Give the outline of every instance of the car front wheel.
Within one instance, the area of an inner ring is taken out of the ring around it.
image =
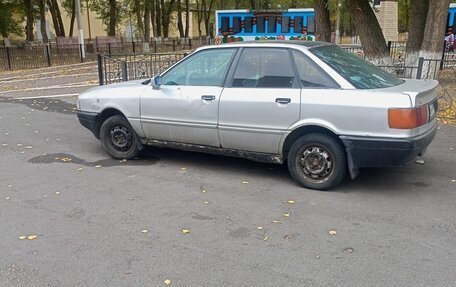
[[[347,166],[346,154],[341,143],[332,137],[327,135],[317,133],[309,134],[303,136],[293,143],[288,154],[288,168],[293,179],[301,185],[307,188],[321,190],[326,190],[334,187],[340,183],[346,176]]]
[[[132,127],[128,122],[126,118],[120,115],[116,115],[111,117],[104,121],[101,127],[100,132],[100,138],[102,146],[108,154],[112,157],[116,159],[131,159],[138,155],[139,151],[138,144],[138,140],[136,135]]]

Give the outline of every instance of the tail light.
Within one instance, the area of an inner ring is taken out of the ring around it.
[[[428,105],[424,105],[416,108],[392,108],[388,110],[388,124],[390,128],[401,129],[413,129],[423,125],[427,123],[429,119],[429,109]]]

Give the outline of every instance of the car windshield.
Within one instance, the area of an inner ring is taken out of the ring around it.
[[[315,55],[327,64],[358,89],[368,89],[383,88],[395,86],[402,84],[404,81],[382,69],[372,64],[350,52],[344,50],[334,45],[319,47],[309,49],[309,51]]]

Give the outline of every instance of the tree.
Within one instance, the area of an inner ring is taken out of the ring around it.
[[[182,7],[182,2],[181,0],[177,0],[177,25],[179,33],[180,38],[184,38],[185,33],[184,32],[183,22]]]
[[[173,10],[176,0],[170,0],[166,2],[163,0],[161,0],[161,4],[162,12],[161,11],[162,18],[162,22],[163,34],[164,38],[168,38],[169,34],[169,29],[171,14]]]
[[[423,39],[420,52],[420,56],[426,59],[439,59],[442,53],[445,31],[446,24],[450,0],[429,0],[429,6],[427,15],[426,24],[424,31]]]
[[[53,24],[55,30],[55,34],[58,36],[65,36],[65,31],[64,27],[63,22],[57,0],[47,0],[47,4],[51,13]]]
[[[117,27],[124,15],[125,9],[121,8],[127,6],[127,2],[126,4],[124,0],[122,3],[116,3],[121,1],[111,0],[90,0],[89,8],[98,14],[98,19],[101,19],[103,23],[107,27],[106,29],[108,36],[116,36]]]
[[[38,0],[39,11],[40,15],[40,27],[42,38],[43,43],[47,44],[49,41],[46,29],[45,9],[46,1],[44,0]]]
[[[22,32],[20,24],[22,17],[15,19],[12,13],[20,11],[21,4],[17,1],[2,1],[0,4],[0,33],[1,37],[8,38],[9,34],[22,35]]]
[[[370,5],[369,1],[363,0],[348,0],[347,2],[348,10],[352,17],[355,26],[359,34],[365,58],[374,63],[381,64],[390,64],[393,62],[390,58],[388,48],[380,26],[372,8]]]
[[[186,19],[185,30],[185,38],[187,39],[189,36],[190,17],[190,4],[189,0],[185,0]]]
[[[320,41],[330,42],[331,40],[331,31],[330,16],[328,4],[328,0],[316,0],[314,1],[314,5],[316,24],[316,39]]]
[[[34,14],[33,1],[31,0],[24,0],[24,5],[26,20],[26,41],[31,42],[34,40],[33,28],[34,22]]]
[[[424,31],[426,26],[426,22],[429,5],[429,0],[412,0],[411,5],[409,27],[408,25],[409,36],[407,41],[406,50],[407,57],[406,58],[406,65],[416,66],[424,36]]]

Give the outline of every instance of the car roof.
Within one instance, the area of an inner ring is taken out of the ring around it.
[[[302,47],[307,49],[315,47],[324,46],[328,46],[333,45],[332,43],[316,41],[284,40],[260,40],[256,41],[249,41],[235,42],[227,43],[219,45],[211,45],[198,48],[200,49],[221,48],[230,46],[231,47],[235,46],[236,47],[261,46],[276,47],[284,47],[297,46]]]

